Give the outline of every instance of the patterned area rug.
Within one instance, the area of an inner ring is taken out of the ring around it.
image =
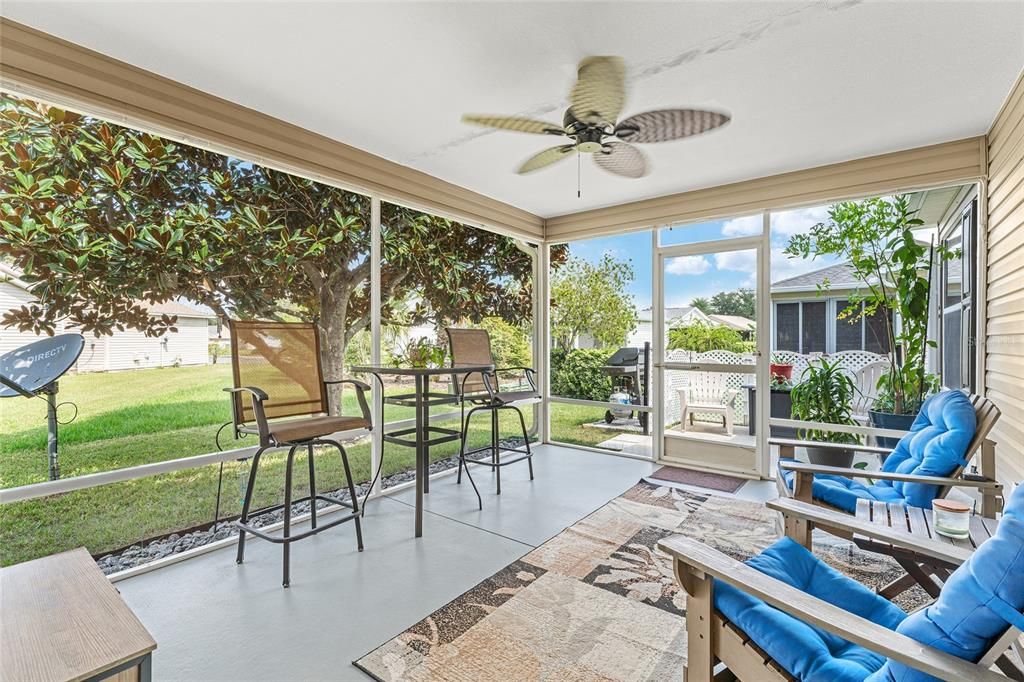
[[[377,680],[476,682],[518,680],[569,681],[681,680],[686,655],[685,594],[676,585],[668,557],[654,549],[658,540],[676,533],[696,538],[738,559],[745,560],[777,539],[775,513],[760,504],[712,494],[699,494],[642,481],[634,487],[354,663]],[[863,552],[850,543],[822,534],[815,536],[815,552],[838,569],[873,587],[902,575],[902,569],[886,558]]]

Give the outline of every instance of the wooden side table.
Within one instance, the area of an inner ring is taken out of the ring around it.
[[[3,615],[0,630],[0,679],[24,682],[62,682],[84,680],[106,680],[150,682],[152,676],[151,655],[158,645],[83,547],[0,569],[0,611]]]
[[[869,533],[855,533],[851,539],[862,549],[891,556],[907,571],[907,575],[880,589],[879,593],[890,599],[915,584],[920,585],[932,598],[937,598],[942,583],[962,562],[963,552],[972,553],[986,540],[995,534],[998,524],[997,520],[975,514],[971,515],[969,538],[951,538],[936,532],[933,526],[931,511],[896,503],[886,503],[861,499],[857,501],[856,520],[909,534],[917,538],[938,542],[949,547],[950,557],[923,556],[917,552]]]

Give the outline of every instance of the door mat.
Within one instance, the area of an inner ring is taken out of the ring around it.
[[[723,492],[734,493],[745,483],[747,479],[715,473],[698,471],[672,466],[663,466],[652,474],[650,478],[701,487]]]

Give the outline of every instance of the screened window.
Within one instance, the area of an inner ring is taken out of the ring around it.
[[[884,310],[878,310],[867,316],[856,310],[840,319],[840,314],[850,306],[849,299],[834,298],[824,300],[781,302],[775,304],[774,350],[789,350],[804,353],[831,353],[853,350],[864,350],[883,355],[889,352],[889,327]]]
[[[863,323],[858,315],[851,314],[839,320],[839,315],[849,307],[849,300],[836,300],[837,317],[836,322],[835,351],[854,350],[860,350],[864,344],[863,331]]]
[[[776,307],[776,340],[775,349],[782,350],[799,351],[800,337],[799,333],[800,317],[800,303],[779,303]]]
[[[957,255],[941,264],[942,300],[941,329],[939,348],[939,365],[943,385],[950,388],[965,388],[973,391],[975,383],[975,345],[974,340],[975,318],[973,299],[974,288],[973,271],[973,259],[976,230],[976,200],[970,202],[951,226],[947,227],[942,238],[943,244]]]
[[[889,351],[889,325],[887,320],[885,311],[880,309],[875,311],[870,315],[864,317],[864,339],[863,350],[886,355]]]
[[[802,307],[801,340],[801,353],[826,353],[826,336],[827,332],[826,319],[826,302],[803,302]]]

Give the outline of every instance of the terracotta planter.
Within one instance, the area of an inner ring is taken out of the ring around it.
[[[794,366],[791,364],[782,364],[770,363],[770,374],[774,377],[776,376],[784,379],[788,381],[792,380],[792,374]]]

